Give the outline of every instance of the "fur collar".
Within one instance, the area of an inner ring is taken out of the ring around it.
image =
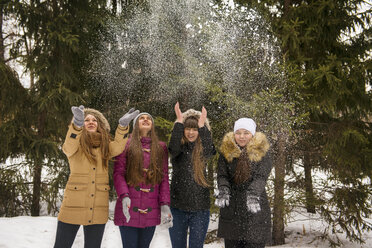
[[[270,146],[265,134],[261,132],[256,132],[255,136],[251,140],[246,147],[248,154],[250,160],[254,162],[258,162],[264,157],[268,150]],[[234,133],[229,131],[224,137],[222,143],[220,147],[220,151],[229,163],[233,161],[234,158],[239,158],[241,153],[240,147],[236,144],[234,137]]]

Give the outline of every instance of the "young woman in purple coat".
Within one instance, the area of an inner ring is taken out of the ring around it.
[[[114,218],[114,223],[119,226],[123,247],[128,248],[144,248],[149,246],[154,234],[156,226],[162,223],[169,227],[173,225],[171,212],[169,207],[170,201],[170,197],[168,175],[168,154],[166,144],[159,141],[154,128],[154,121],[151,115],[147,113],[141,113],[134,119],[132,136],[128,140],[124,152],[117,157],[114,166],[114,184],[118,198],[116,204]]]

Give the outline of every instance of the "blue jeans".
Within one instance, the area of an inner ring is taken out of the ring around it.
[[[148,248],[150,244],[154,234],[156,226],[143,228],[139,228],[126,226],[119,226],[122,242],[124,248]]]
[[[184,211],[179,209],[171,208],[173,219],[173,227],[169,229],[170,237],[173,248],[186,248],[187,242],[187,237],[188,229],[190,229],[189,236],[189,248],[203,248],[204,242],[208,228],[210,216],[210,210],[194,211]]]

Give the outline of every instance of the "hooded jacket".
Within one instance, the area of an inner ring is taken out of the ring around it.
[[[269,242],[271,235],[271,212],[265,188],[272,166],[271,158],[268,152],[270,145],[265,135],[258,131],[244,149],[247,149],[248,156],[250,161],[251,169],[251,173],[249,179],[245,182],[239,185],[234,182],[234,177],[238,159],[242,153],[240,148],[236,143],[234,137],[234,132],[229,132],[224,137],[220,149],[220,154],[218,162],[218,169],[217,180],[219,189],[223,186],[229,187],[231,193],[229,205],[220,209],[220,216],[218,230],[218,237],[234,240],[245,240],[250,243],[264,243]],[[248,195],[259,197],[259,203],[262,211],[255,213],[249,212],[246,205],[246,200]]]
[[[210,197],[209,188],[203,187],[196,182],[194,178],[194,173],[192,159],[192,153],[196,142],[188,142],[182,143],[182,139],[184,135],[184,126],[183,124],[187,117],[192,116],[199,118],[201,113],[192,109],[190,109],[183,114],[183,123],[176,122],[172,131],[171,137],[168,148],[171,156],[172,169],[171,190],[171,207],[187,211],[209,210],[210,206]],[[206,120],[205,125],[201,128],[198,129],[199,135],[203,148],[203,155],[205,161],[212,156],[216,154],[215,148],[213,144],[208,120]]]
[[[81,225],[104,224],[108,221],[109,199],[109,183],[108,170],[102,165],[102,155],[99,147],[93,151],[96,156],[96,163],[90,162],[83,151],[80,144],[80,138],[82,133],[82,129],[76,129],[71,122],[62,149],[68,158],[70,170],[69,178],[65,188],[63,202],[58,216],[58,220],[65,223]],[[116,131],[114,140],[109,143],[109,151],[110,157],[116,156],[122,152],[127,141],[128,127],[124,127],[118,126]],[[109,131],[110,127],[105,117],[97,110],[87,108],[84,115],[91,114],[97,118],[98,124],[102,126],[105,130]]]
[[[128,226],[142,228],[159,225],[161,218],[161,214],[160,205],[169,205],[170,201],[169,196],[168,158],[168,153],[167,148],[164,142],[159,142],[164,151],[163,164],[162,162],[163,170],[163,176],[162,181],[158,184],[154,185],[143,183],[138,184],[140,185],[132,186],[128,185],[125,179],[125,175],[127,167],[127,151],[131,142],[129,140],[123,153],[120,154],[115,160],[113,177],[114,181],[114,185],[118,196],[115,207],[114,220],[115,225],[122,226]],[[143,168],[147,169],[150,165],[150,152],[148,152],[151,147],[151,137],[142,137],[141,140],[143,151]],[[127,223],[123,212],[122,199],[127,196],[131,199],[131,203],[129,211],[130,215],[130,221]]]

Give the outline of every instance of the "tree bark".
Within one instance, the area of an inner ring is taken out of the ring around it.
[[[4,46],[3,29],[3,14],[4,16],[3,10],[3,6],[4,5],[0,4],[0,61],[3,62],[5,61],[5,50]]]
[[[273,245],[281,245],[285,243],[284,234],[284,188],[285,166],[286,162],[285,145],[285,139],[283,134],[280,134],[277,144],[277,153],[276,160],[274,163],[275,170],[274,191],[274,198],[273,221],[273,229],[272,231]]]
[[[40,206],[41,186],[41,176],[42,166],[40,161],[34,161],[35,164],[32,166],[34,166],[33,173],[33,192],[32,199],[31,212],[31,216],[39,216],[40,214]]]
[[[41,186],[41,174],[42,170],[43,156],[40,152],[41,151],[34,151],[34,157],[33,178],[33,192],[32,199],[31,212],[31,216],[39,216],[40,214],[40,208]],[[44,111],[40,113],[38,120],[38,133],[39,139],[43,139],[45,135],[44,133],[45,127],[45,120],[46,115],[45,111]]]
[[[312,166],[310,158],[310,155],[308,151],[305,151],[304,156],[304,161],[305,181],[306,201],[306,208],[308,213],[315,213],[315,202],[313,190],[312,175]]]

